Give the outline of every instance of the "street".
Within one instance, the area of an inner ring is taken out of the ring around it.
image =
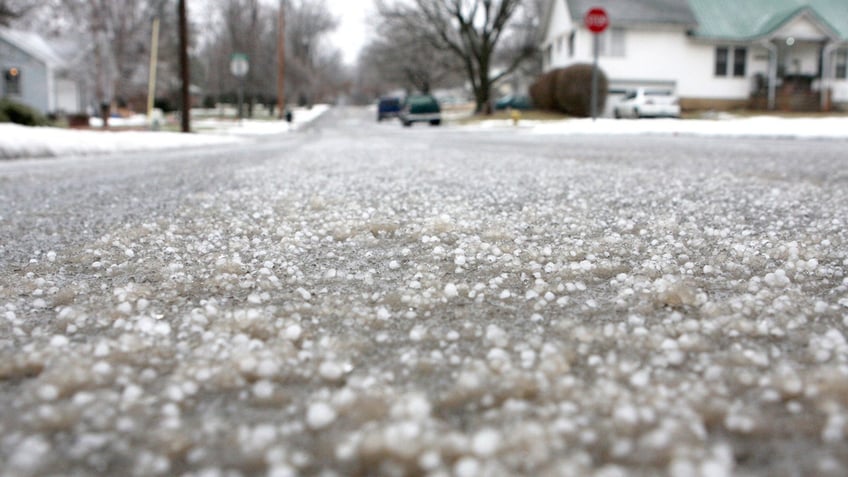
[[[371,111],[336,107],[303,131],[234,145],[82,158],[0,161],[0,458],[0,475],[249,475],[606,476],[839,476],[848,474],[848,159],[845,141],[700,138],[682,135],[606,136],[540,136],[509,128],[484,131],[376,121]]]

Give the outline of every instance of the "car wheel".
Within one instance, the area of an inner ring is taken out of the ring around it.
[[[637,119],[643,118],[642,117],[638,108],[634,108],[633,113],[633,117]]]
[[[439,126],[441,124],[441,120],[437,120],[439,119],[435,120],[431,120],[430,123],[431,126]]]
[[[403,126],[406,127],[411,127],[412,123],[411,121],[407,121],[403,120],[402,123]]]
[[[614,109],[614,117],[617,119],[621,119],[622,115],[618,108]]]

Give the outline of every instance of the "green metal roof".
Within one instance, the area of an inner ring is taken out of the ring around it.
[[[848,41],[848,0],[689,0],[690,6],[699,26],[692,32],[698,37],[734,40],[752,40],[767,37],[788,22],[800,15],[808,14],[832,34],[844,41]]]

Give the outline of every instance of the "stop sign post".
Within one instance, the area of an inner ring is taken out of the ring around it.
[[[591,110],[593,122],[597,118],[598,100],[598,67],[599,45],[599,37],[607,28],[610,22],[606,11],[602,8],[598,7],[594,7],[587,12],[584,18],[584,23],[593,35],[594,55],[594,62],[592,80],[591,103]]]

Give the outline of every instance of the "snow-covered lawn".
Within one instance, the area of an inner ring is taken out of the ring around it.
[[[25,127],[13,124],[0,124],[0,159],[36,157],[51,157],[168,149],[237,143],[254,136],[286,133],[312,121],[330,108],[325,105],[317,105],[310,109],[298,109],[294,111],[294,120],[291,125],[284,121],[245,120],[240,123],[234,120],[201,119],[193,122],[193,128],[200,134],[185,134],[131,130],[117,130],[107,131]],[[143,115],[129,118],[112,118],[109,125],[116,128],[143,127],[147,120]]]
[[[516,128],[520,130],[542,135],[557,134],[605,134],[628,135],[663,134],[703,136],[783,138],[815,138],[848,139],[848,117],[810,117],[788,118],[768,116],[742,117],[725,116],[718,119],[692,119],[688,120],[666,119],[619,120],[604,118],[593,121],[589,119],[571,119],[559,121],[538,121],[532,120],[520,121],[516,127],[510,120],[496,120],[484,121],[474,126],[468,126],[471,130]]]

